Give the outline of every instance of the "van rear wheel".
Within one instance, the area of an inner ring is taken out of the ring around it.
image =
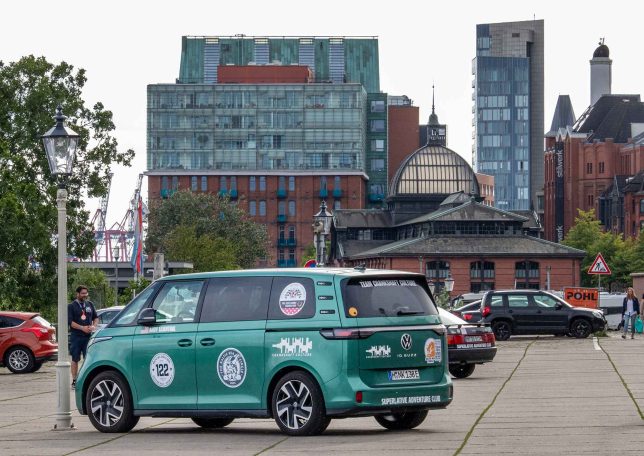
[[[459,378],[466,378],[472,375],[475,369],[475,364],[462,364],[458,365],[449,365],[449,371],[454,377]]]
[[[234,421],[234,418],[211,418],[191,417],[192,421],[199,426],[207,429],[222,428],[230,424]]]
[[[272,413],[277,424],[284,433],[294,436],[308,436],[321,434],[328,426],[331,420],[326,416],[324,400],[322,393],[316,381],[307,373],[300,371],[294,371],[283,376],[274,388],[272,396]]]
[[[428,414],[427,410],[422,411],[397,413],[377,415],[374,417],[379,424],[385,428],[391,430],[407,430],[415,428],[421,424],[426,418]]]

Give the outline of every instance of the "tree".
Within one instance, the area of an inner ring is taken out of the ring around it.
[[[94,303],[97,309],[113,306],[115,303],[115,289],[109,284],[105,273],[99,269],[79,267],[74,267],[69,270],[68,281],[68,298],[70,302],[76,298],[76,288],[80,285],[86,286],[90,295],[89,299]]]
[[[40,137],[54,125],[53,115],[58,104],[62,105],[63,111],[68,117],[67,124],[80,135],[73,173],[67,181],[68,195],[68,253],[85,259],[91,254],[95,241],[83,200],[84,195],[92,197],[105,195],[108,178],[112,164],[129,165],[134,151],[119,152],[116,141],[111,133],[115,128],[111,113],[99,102],[88,108],[81,96],[86,80],[85,72],[66,63],[52,64],[43,57],[29,56],[8,64],[0,61],[0,221],[0,261],[3,265],[0,272],[0,306],[17,310],[43,310],[46,306],[56,306],[56,270],[57,258],[55,236],[57,229],[56,193],[57,183],[51,175]],[[30,267],[28,260],[31,256],[37,268]]]
[[[140,277],[136,280],[131,280],[128,282],[128,286],[119,296],[119,305],[126,305],[137,295],[150,285],[151,281],[143,277]]]
[[[259,259],[268,256],[268,238],[265,226],[254,222],[245,212],[227,198],[205,193],[193,193],[189,191],[178,191],[169,198],[152,203],[148,220],[148,232],[146,248],[148,252],[164,252],[168,258],[176,259],[169,254],[169,242],[172,238],[172,233],[178,228],[194,230],[195,240],[205,236],[211,241],[222,240],[228,243],[220,245],[225,249],[232,249],[235,264],[243,269],[253,267]],[[179,248],[176,239],[172,247]]]
[[[180,225],[172,231],[166,239],[165,243],[166,247],[165,254],[175,261],[189,261],[193,263],[193,272],[213,271],[238,269],[235,247],[231,241],[223,238],[216,238],[209,234],[197,235],[196,228],[193,226]]]

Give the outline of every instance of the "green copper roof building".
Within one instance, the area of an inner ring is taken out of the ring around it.
[[[315,82],[350,83],[361,83],[367,93],[380,92],[379,75],[378,41],[376,37],[252,37],[241,35],[230,37],[208,37],[186,36],[182,37],[182,48],[180,72],[178,83],[218,83],[218,67],[226,65],[265,65],[269,64],[290,65],[306,65],[313,71]]]

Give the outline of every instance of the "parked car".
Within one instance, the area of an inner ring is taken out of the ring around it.
[[[456,309],[451,310],[451,313],[460,318],[470,323],[474,323],[479,321],[483,318],[480,311],[481,301],[480,299],[460,307]]]
[[[323,433],[333,417],[373,416],[382,427],[394,430],[412,429],[422,424],[430,409],[445,408],[452,401],[453,387],[448,368],[446,330],[431,299],[425,275],[383,270],[302,268],[231,271],[163,277],[155,282],[133,300],[114,320],[90,338],[87,355],[77,379],[75,397],[78,410],[101,432],[127,432],[135,426],[140,416],[169,417],[190,417],[197,425],[207,428],[222,428],[238,417],[273,418],[283,433],[297,436]]]
[[[446,310],[439,308],[439,315],[442,322],[447,328],[447,337],[449,366],[449,370],[452,375],[457,378],[465,378],[470,376],[474,371],[477,364],[482,364],[493,360],[496,354],[495,337],[489,325],[481,324],[469,324]]]
[[[486,292],[484,291],[480,292],[465,293],[457,296],[451,300],[450,307],[453,308],[461,307],[467,305],[476,301],[480,301]]]
[[[560,298],[548,292],[536,290],[509,290],[507,291],[489,291],[482,300],[481,309],[483,321],[491,325],[497,340],[508,340],[511,335],[524,334],[553,334],[560,335],[567,334],[579,338],[585,338],[595,331],[603,330],[606,326],[606,319],[600,310],[578,307],[573,307]]]
[[[114,306],[106,308],[98,309],[97,314],[99,321],[99,327],[103,327],[107,325],[114,317],[116,317],[125,306]]]
[[[56,333],[54,327],[37,313],[27,312],[2,312],[0,314],[0,365],[7,367],[10,371],[17,374],[34,372],[41,368],[42,364],[46,361],[57,357],[58,347],[56,340]]]

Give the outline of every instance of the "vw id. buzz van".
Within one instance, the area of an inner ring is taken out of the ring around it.
[[[229,271],[171,276],[156,281],[131,302],[119,315],[90,339],[86,360],[77,379],[75,398],[78,409],[100,432],[127,432],[135,426],[141,416],[162,417],[187,417],[203,428],[222,428],[237,418],[273,418],[284,433],[299,436],[323,433],[332,418],[372,416],[385,428],[399,430],[414,428],[422,423],[430,409],[444,408],[452,401],[452,384],[449,376],[445,332],[423,275],[402,272],[361,269],[323,269],[319,268]]]

